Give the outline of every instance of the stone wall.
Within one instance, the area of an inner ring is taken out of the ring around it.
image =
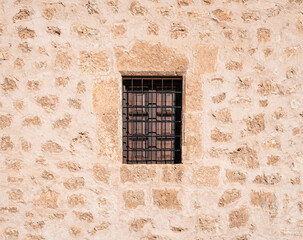
[[[298,240],[303,238],[303,192],[301,178],[303,167],[303,92],[302,88],[303,70],[303,5],[302,0],[174,0],[170,1],[158,0],[77,0],[46,1],[34,0],[2,0],[0,4],[0,153],[0,233],[1,239],[49,240],[56,239],[117,239],[166,240],[170,239],[217,240]],[[121,74],[170,75],[184,75],[182,161],[181,165],[122,165]]]

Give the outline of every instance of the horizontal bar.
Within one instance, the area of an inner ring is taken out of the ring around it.
[[[131,90],[121,92],[126,94],[129,93],[141,93],[153,95],[153,94],[168,93],[175,93],[180,94],[183,92],[181,91],[175,91],[167,89],[167,90],[158,91],[154,92],[138,90]]]

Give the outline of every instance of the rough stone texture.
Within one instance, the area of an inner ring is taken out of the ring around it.
[[[109,71],[108,58],[107,54],[103,51],[95,51],[89,52],[85,51],[81,51],[80,54],[80,66],[81,70],[85,73],[96,73],[106,71]]]
[[[51,111],[56,109],[59,99],[58,96],[52,95],[48,95],[46,96],[38,97],[36,98],[36,102],[47,111]]]
[[[109,179],[109,174],[105,167],[102,166],[98,164],[96,164],[93,166],[94,178],[98,181],[102,181],[100,182],[108,183]]]
[[[236,201],[237,200],[241,198],[241,191],[236,189],[232,189],[230,190],[226,190],[222,195],[219,200],[218,205],[220,207],[224,207],[229,204]]]
[[[251,0],[175,0],[171,1],[149,0],[80,0],[49,0],[2,0],[0,6],[0,180],[1,184],[0,211],[0,239],[44,240],[53,239],[144,239],[243,240],[262,239],[303,240],[303,220],[302,179],[303,165],[302,138],[303,134],[302,67],[303,52],[302,45],[303,27],[302,0],[255,1]],[[127,165],[122,163],[122,75],[137,75],[152,76],[173,75],[183,76],[182,117],[182,165]]]
[[[217,220],[215,217],[207,215],[202,215],[198,217],[198,221],[196,227],[198,229],[204,232],[212,232],[216,231],[217,227],[218,218]]]
[[[9,77],[5,77],[3,83],[1,85],[2,90],[7,91],[15,91],[13,90],[17,89],[17,85],[16,83],[17,79],[14,79]]]
[[[12,151],[14,147],[13,141],[12,143],[10,136],[2,136],[1,139],[1,151]]]
[[[184,174],[184,170],[182,166],[181,165],[178,165],[174,166],[165,166],[163,170],[163,174],[162,178],[163,182],[173,182],[178,183],[182,182],[182,179]]]
[[[35,117],[28,117],[24,119],[23,118],[22,125],[27,126],[39,126],[43,123],[41,123],[41,119],[37,116],[33,116]]]
[[[58,153],[62,152],[63,149],[62,148],[59,144],[50,140],[46,142],[46,143],[42,145],[41,149],[43,152]]]
[[[248,168],[255,168],[259,167],[259,163],[257,153],[255,150],[247,146],[241,146],[234,151],[229,153],[229,158],[231,162],[232,163],[241,166],[245,166]]]
[[[69,69],[71,65],[72,59],[70,55],[68,50],[59,50],[56,55],[55,63],[55,67],[58,67],[64,70],[65,69]]]
[[[257,134],[261,132],[265,129],[264,116],[264,114],[260,114],[252,117],[250,117],[247,119],[245,119],[245,120],[247,127],[247,132],[250,134]]]
[[[225,108],[222,109],[214,113],[213,116],[216,120],[226,124],[227,123],[231,123],[232,121],[232,119],[231,114],[229,109]]]
[[[229,227],[232,228],[236,227],[238,228],[244,226],[245,226],[248,221],[249,217],[248,210],[244,207],[243,207],[239,209],[231,212],[229,215]]]
[[[271,193],[264,192],[260,192],[252,191],[251,194],[251,201],[252,205],[257,206],[262,208],[269,213],[269,214],[271,218],[275,218],[278,212],[277,198],[275,194]]]
[[[0,129],[3,129],[11,126],[12,120],[12,116],[10,115],[0,115]]]
[[[226,173],[226,179],[227,177],[228,181],[233,182],[237,182],[242,184],[245,183],[246,179],[246,175],[245,174],[238,171],[235,171],[229,170],[227,168]]]
[[[278,172],[277,174],[265,175],[266,174],[261,175],[257,175],[253,181],[255,183],[269,185],[274,185],[280,182],[282,177],[281,176]]]
[[[227,142],[231,140],[232,138],[232,134],[230,133],[224,133],[217,129],[217,128],[212,130],[211,131],[211,139],[215,142]]]
[[[51,208],[53,209],[58,207],[57,203],[59,194],[52,190],[48,189],[47,190],[43,190],[40,194],[40,197],[37,199],[35,203],[39,206],[45,208]]]
[[[195,49],[196,53],[195,66],[195,71],[197,74],[201,74],[208,73],[216,72],[217,68],[217,60],[218,48],[214,46],[209,46],[197,45]]]
[[[139,219],[135,219],[131,222],[130,226],[130,230],[133,231],[137,232],[144,228],[145,225],[149,223],[151,223],[152,225],[152,223],[151,219],[147,218],[148,219],[140,218]]]
[[[129,190],[123,193],[123,198],[125,203],[125,207],[127,208],[131,208],[132,209],[136,208],[141,205],[144,206],[145,204],[144,196],[144,192],[142,190],[138,191]]]
[[[135,182],[139,182],[154,181],[152,180],[156,177],[156,173],[155,169],[148,166],[122,166],[120,170],[120,174],[121,182],[123,183],[130,182],[137,183]]]
[[[78,189],[83,188],[85,184],[84,179],[83,177],[73,177],[66,179],[63,183],[64,187],[69,190],[74,190]]]
[[[213,187],[217,186],[219,183],[218,175],[220,171],[220,167],[216,166],[212,167],[208,167],[202,166],[194,170],[193,177],[193,182],[196,184],[204,186]]]
[[[117,60],[117,64],[119,71],[126,71],[124,72],[133,71],[142,72],[147,71],[154,72],[158,71],[167,72],[183,72],[187,69],[188,61],[185,57],[180,55],[177,50],[166,47],[159,43],[157,44],[153,44],[146,42],[136,42],[133,46],[130,51],[126,51],[120,48],[115,48],[115,55]]]
[[[179,200],[178,197],[178,191],[173,189],[168,189],[162,190],[154,189],[152,190],[153,200],[153,204],[159,208],[162,209],[181,209],[181,205]]]

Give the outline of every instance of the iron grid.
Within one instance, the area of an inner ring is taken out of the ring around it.
[[[181,124],[182,102],[182,77],[143,77],[123,76],[123,101],[122,105],[123,109],[123,163],[132,164],[172,164],[181,163]]]

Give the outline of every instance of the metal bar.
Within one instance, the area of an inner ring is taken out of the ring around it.
[[[130,164],[153,163],[160,164],[177,163],[181,163],[181,125],[182,103],[182,77],[154,77],[148,76],[141,77],[123,76],[123,102],[122,106],[123,112],[123,161]]]

